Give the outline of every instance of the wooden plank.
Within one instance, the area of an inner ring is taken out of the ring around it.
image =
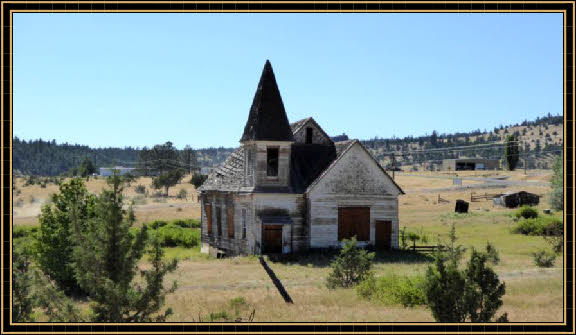
[[[210,236],[212,233],[212,208],[211,204],[207,203],[206,205],[205,203],[205,209],[207,224],[207,232]]]

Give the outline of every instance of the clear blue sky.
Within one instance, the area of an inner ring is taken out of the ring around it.
[[[345,133],[354,138],[420,136],[436,130],[440,133],[491,128],[545,115],[563,114],[562,89],[562,14],[510,14],[202,14],[184,13],[162,14],[18,14],[14,15],[14,135],[24,139],[40,138],[99,147],[150,146],[170,140],[178,147],[238,146],[265,59],[271,60],[290,122],[312,115],[330,135]]]

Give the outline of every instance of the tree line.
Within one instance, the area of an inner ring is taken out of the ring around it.
[[[543,127],[538,135],[544,140],[532,139],[532,143],[524,142],[524,146],[519,149],[538,158],[545,156],[547,152],[562,150],[562,144],[548,141],[551,134],[547,128],[551,125],[559,125],[563,123],[563,115],[549,115],[532,121],[526,121],[505,127],[501,125],[490,131],[477,129],[469,132],[460,132],[449,134],[441,134],[434,130],[430,135],[416,137],[412,136],[401,138],[381,138],[377,137],[361,141],[384,166],[391,168],[392,161],[390,152],[403,155],[395,159],[398,165],[411,163],[415,164],[432,161],[438,164],[444,159],[457,158],[463,155],[484,158],[500,158],[504,156],[504,147],[489,146],[458,150],[440,150],[433,152],[415,152],[415,150],[440,149],[448,149],[463,146],[493,143],[505,139],[511,134],[522,140],[532,133],[521,131],[509,132],[508,128],[517,126],[536,127]],[[123,148],[93,148],[83,145],[63,143],[59,144],[55,141],[35,140],[23,140],[16,137],[13,140],[13,169],[15,174],[53,176],[67,174],[76,175],[70,171],[79,166],[85,159],[89,159],[95,168],[127,165],[133,167],[139,162],[154,156],[157,146],[140,148],[127,147]],[[182,149],[173,148],[177,154],[169,153],[164,162],[152,162],[154,168],[170,164],[189,168],[191,153],[198,167],[214,167],[222,164],[234,148],[216,147],[193,149],[187,146]],[[548,168],[540,159],[527,160],[528,168]]]

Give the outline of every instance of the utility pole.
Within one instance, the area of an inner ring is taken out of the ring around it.
[[[523,145],[524,149],[523,147],[524,159],[524,173],[526,176],[527,172],[527,158],[528,156],[526,150],[526,146],[524,142]]]
[[[392,175],[394,181],[395,179],[395,154],[393,154],[392,157],[393,161],[392,166]]]

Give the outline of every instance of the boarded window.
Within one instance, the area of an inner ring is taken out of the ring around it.
[[[205,210],[207,226],[207,232],[210,236],[212,233],[212,217],[211,204],[207,203],[209,204],[205,204]]]
[[[230,238],[234,238],[234,232],[235,234],[234,227],[234,209],[232,206],[228,206],[227,209],[227,219],[228,233],[228,237]]]
[[[217,228],[217,232],[218,236],[222,236],[222,224],[221,209],[220,207],[216,207],[216,214]]]
[[[278,176],[278,168],[279,160],[278,162],[279,154],[279,149],[277,148],[267,148],[267,176]]]
[[[370,207],[338,207],[338,240],[349,239],[355,236],[358,241],[370,241]]]
[[[246,209],[243,208],[242,211],[242,239],[245,239],[246,237],[246,229],[247,231],[246,222]]]
[[[310,144],[312,143],[313,137],[313,128],[309,127],[307,128],[306,129],[306,142],[304,143]]]

